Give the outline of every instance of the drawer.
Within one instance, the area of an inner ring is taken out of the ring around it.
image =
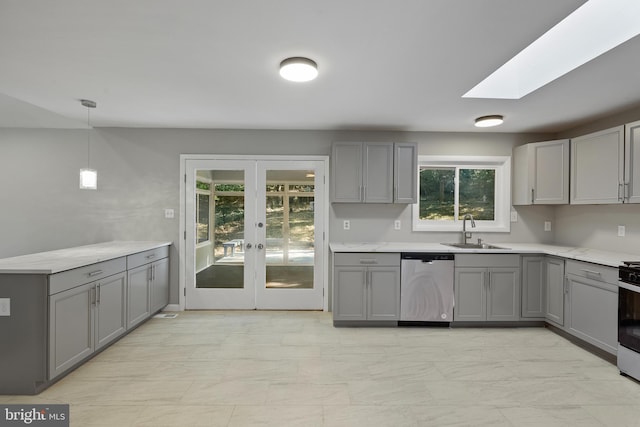
[[[455,267],[520,267],[520,254],[455,254]]]
[[[393,266],[400,267],[400,253],[334,253],[334,265],[339,266]]]
[[[598,280],[617,285],[618,279],[618,268],[610,267],[592,263],[573,260],[566,260],[566,273],[594,280]]]
[[[150,263],[157,260],[168,257],[168,246],[164,246],[162,247],[142,252],[127,256],[127,269],[132,269],[139,266]]]
[[[49,278],[49,296],[84,284],[96,281],[106,277],[126,270],[126,258],[122,257],[111,260],[93,264],[78,268],[50,275]]]

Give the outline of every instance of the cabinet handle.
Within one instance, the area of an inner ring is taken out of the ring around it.
[[[534,190],[532,187],[531,192],[531,204],[534,204]]]
[[[625,182],[624,185],[624,197],[627,202],[630,198],[630,184],[629,182]]]
[[[618,199],[619,201],[623,201],[624,196],[623,195],[623,184],[621,183],[619,183],[618,194]]]
[[[99,275],[103,273],[103,270],[97,270],[95,271],[90,272],[86,275],[88,275],[88,277],[93,277]]]
[[[95,306],[96,304],[96,289],[97,288],[93,287],[91,289],[91,294],[90,296],[91,300],[91,304]]]
[[[147,255],[146,258],[147,259],[154,259],[156,256],[156,254],[149,254],[151,255]]]
[[[97,296],[96,299],[97,304],[99,304],[101,299],[101,287],[99,284],[96,288],[97,292]]]
[[[360,264],[365,264],[369,265],[376,264],[379,262],[375,259],[360,259]]]
[[[601,277],[601,272],[597,271],[590,270],[586,269],[580,269],[587,275],[594,275],[600,277]]]
[[[564,282],[564,291],[565,295],[568,295],[569,289],[568,282],[568,278],[565,277]]]

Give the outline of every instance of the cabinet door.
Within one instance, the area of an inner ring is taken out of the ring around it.
[[[633,203],[640,203],[640,121],[636,121],[625,126],[625,178],[624,178],[626,202]]]
[[[455,269],[455,278],[454,293],[455,297],[454,312],[454,321],[486,321],[486,284],[487,268],[482,268],[464,267]]]
[[[128,281],[127,320],[127,329],[132,327],[147,319],[150,315],[150,299],[149,294],[150,290],[151,268],[151,264],[146,264],[128,271]]]
[[[545,305],[546,301],[545,294],[546,290],[545,281],[545,261],[545,257],[541,256],[522,256],[522,299],[521,316],[526,319],[541,318],[545,318]]]
[[[624,126],[617,127],[576,138],[571,140],[571,204],[611,204],[622,203],[623,193],[624,133]]]
[[[520,283],[519,276],[520,270],[517,268],[503,268],[498,267],[489,269],[489,277],[487,299],[487,321],[515,321],[519,320],[520,306]]]
[[[404,203],[408,204],[417,203],[417,143],[396,143],[394,146],[394,203]]]
[[[360,267],[334,267],[334,293],[333,316],[334,320],[366,320],[366,268]]]
[[[393,143],[364,143],[364,164],[363,169],[364,201],[367,203],[393,203],[393,168],[394,160],[393,156],[394,148]]]
[[[545,264],[546,303],[545,316],[546,320],[559,326],[564,326],[565,291],[565,263],[563,259],[549,257],[545,257]]]
[[[367,297],[367,320],[398,320],[400,312],[400,269],[396,267],[370,267],[367,272],[368,278],[367,282],[368,286]]]
[[[151,313],[155,313],[165,307],[169,301],[169,259],[166,258],[161,260],[157,261],[152,264],[153,271],[152,272],[152,277],[150,293],[151,303]]]
[[[534,158],[535,165],[533,186],[534,190],[533,204],[569,204],[569,139],[565,140],[550,141],[533,144]]]
[[[127,323],[126,301],[127,299],[127,287],[126,274],[123,272],[100,281],[96,284],[96,340],[95,347],[98,349],[103,347],[121,335],[126,331]]]
[[[332,145],[331,168],[331,192],[332,202],[347,202],[358,203],[363,201],[363,144],[360,142],[337,142]]]
[[[512,201],[512,205],[529,205],[533,204],[534,183],[535,179],[535,161],[533,153],[533,144],[527,144],[513,148],[512,157],[513,168],[512,172],[513,176]]]
[[[49,379],[53,379],[94,352],[94,329],[95,287],[94,283],[90,283],[49,296],[49,314],[50,318],[49,327]]]
[[[567,328],[570,333],[612,354],[617,354],[618,289],[616,285],[568,274],[568,285]]]

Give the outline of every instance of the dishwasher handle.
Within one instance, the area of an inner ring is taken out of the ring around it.
[[[401,260],[412,260],[421,261],[424,263],[429,263],[435,261],[454,261],[454,254],[450,253],[432,253],[410,252],[401,253]]]

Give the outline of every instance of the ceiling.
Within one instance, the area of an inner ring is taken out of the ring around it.
[[[640,105],[640,37],[635,38],[519,100],[462,99],[462,95],[579,6],[584,0],[147,0],[0,0],[0,127],[76,128],[86,126],[87,110],[77,101],[83,97],[96,101],[99,107],[91,112],[91,123],[97,127],[292,129],[444,131],[557,132]],[[319,78],[309,83],[289,83],[278,76],[278,63],[289,56],[306,56],[318,62]],[[472,125],[475,117],[491,114],[504,114],[506,122],[499,128],[479,130]]]

